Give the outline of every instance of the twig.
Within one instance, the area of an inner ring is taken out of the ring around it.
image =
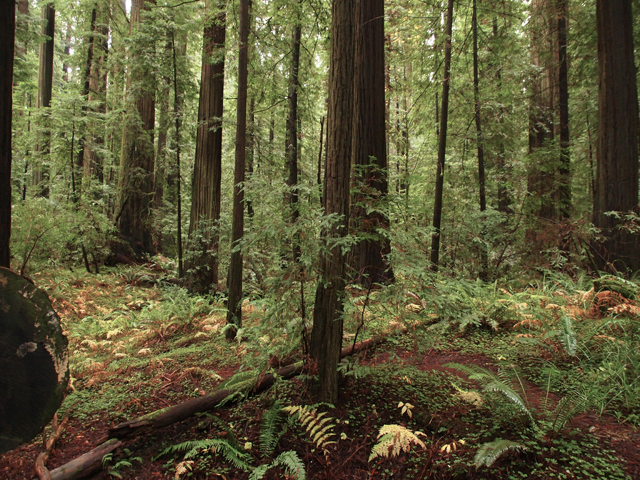
[[[64,427],[68,420],[68,411],[64,418],[59,425],[57,419],[57,414],[54,414],[52,425],[52,431],[50,437],[47,439],[45,431],[43,429],[43,441],[45,450],[40,453],[37,458],[35,464],[35,470],[39,480],[52,480],[51,472],[47,469],[46,464],[55,443],[64,430]]]

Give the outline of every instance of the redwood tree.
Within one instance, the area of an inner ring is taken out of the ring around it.
[[[243,257],[241,243],[244,233],[244,189],[246,152],[248,77],[248,44],[249,0],[240,0],[240,17],[239,32],[240,36],[238,78],[237,113],[237,125],[236,136],[232,231],[232,250],[228,278],[228,304],[227,321],[230,326],[226,335],[227,339],[235,338],[236,331],[241,327],[242,317],[241,305],[243,286],[242,276],[243,272]]]
[[[38,91],[37,107],[42,115],[42,129],[35,146],[34,151],[39,153],[39,163],[33,170],[33,183],[36,195],[49,197],[48,159],[50,148],[49,113],[52,96],[53,78],[54,43],[55,29],[55,7],[51,2],[42,6],[42,34],[47,37],[44,42],[40,44],[39,55]]]
[[[11,0],[0,3],[0,46],[0,70],[4,73],[0,78],[0,267],[10,267],[11,200],[11,175],[12,153],[12,96],[14,49],[15,35],[15,2]]]
[[[389,238],[381,237],[379,231],[388,229],[388,220],[378,207],[388,192],[387,150],[386,139],[384,4],[384,0],[356,0],[356,5],[354,91],[355,96],[353,138],[353,159],[356,175],[356,191],[352,200],[352,230],[362,238],[353,248],[351,255],[351,265],[355,270],[355,276],[360,283],[367,286],[373,283],[386,283],[394,277],[385,256],[390,252]]]
[[[132,68],[127,87],[131,103],[123,127],[116,219],[121,236],[130,248],[129,252],[138,258],[153,252],[153,248],[150,222],[151,206],[154,190],[154,138],[155,116],[155,96],[152,73],[146,60],[155,52],[152,40],[139,36],[140,40],[131,55],[133,55]],[[146,9],[144,0],[132,2],[130,26],[130,35],[134,34],[142,21],[142,11]]]
[[[210,16],[204,30],[204,35],[202,65],[195,160],[193,177],[191,213],[189,231],[191,255],[185,266],[188,286],[196,291],[206,293],[217,287],[218,281],[218,253],[219,236],[216,228],[220,217],[221,190],[222,128],[224,77],[224,50],[226,31],[226,14],[224,2],[218,2],[217,11],[208,11]]]
[[[601,228],[606,239],[603,245],[604,249],[596,258],[598,268],[637,271],[640,267],[640,247],[637,236],[619,228],[620,222],[617,218],[605,213],[613,211],[622,212],[637,211],[638,203],[638,101],[636,83],[636,69],[634,63],[632,0],[597,0],[598,67],[599,77],[599,113],[596,180],[594,196],[593,222],[596,227]]]
[[[319,279],[316,293],[310,345],[311,359],[316,362],[320,383],[319,400],[334,403],[338,397],[338,375],[337,368],[342,344],[343,324],[343,299],[345,288],[345,259],[340,242],[348,233],[349,207],[349,190],[352,146],[354,74],[355,6],[353,0],[333,0],[332,9],[331,46],[329,78],[328,135],[324,193],[325,216],[332,215],[337,216],[336,220],[320,234],[325,246],[321,251],[319,266]]]

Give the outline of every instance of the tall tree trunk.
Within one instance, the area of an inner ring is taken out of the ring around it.
[[[229,325],[226,335],[227,339],[233,339],[242,323],[242,312],[241,308],[242,296],[243,255],[241,245],[244,234],[244,189],[246,154],[247,113],[248,81],[248,44],[249,0],[240,0],[239,52],[237,111],[237,128],[236,135],[234,185],[232,229],[232,249],[228,280],[228,304],[227,321]]]
[[[568,68],[567,35],[567,0],[557,0],[558,50],[559,54],[558,81],[558,89],[560,143],[560,157],[558,194],[559,198],[559,213],[561,218],[566,219],[570,219],[571,202],[570,146],[569,111]]]
[[[289,190],[288,195],[288,201],[290,212],[290,221],[293,226],[297,221],[299,216],[298,167],[298,98],[299,76],[300,47],[301,41],[301,28],[299,15],[293,30],[292,49],[292,57],[289,94],[288,131],[287,154],[287,169],[288,173],[287,184]],[[300,255],[299,244],[297,235],[293,247],[293,255],[294,261],[298,260]]]
[[[597,0],[598,65],[599,77],[599,113],[596,178],[593,219],[594,226],[602,229],[605,238],[603,255],[596,258],[600,269],[614,269],[625,273],[627,269],[634,272],[640,269],[640,252],[638,236],[619,228],[620,220],[605,214],[610,211],[627,212],[638,209],[638,100],[636,84],[636,69],[634,63],[634,47],[632,5],[631,0],[610,1],[606,0]]]
[[[125,123],[123,130],[118,187],[118,198],[116,212],[116,219],[120,234],[130,248],[124,253],[140,258],[154,251],[150,222],[152,200],[154,196],[154,140],[155,114],[155,88],[153,74],[144,67],[145,62],[134,62],[128,82],[129,95],[133,95],[130,117]],[[142,11],[147,9],[144,0],[132,3],[130,26],[130,36],[141,22]],[[141,58],[155,54],[152,40],[136,43],[134,55]]]
[[[178,262],[178,278],[182,278],[184,274],[183,265],[182,236],[182,214],[181,191],[181,142],[180,131],[182,123],[181,115],[182,103],[178,81],[178,73],[176,53],[176,43],[173,30],[171,36],[173,72],[174,102],[173,108],[175,133],[174,142],[174,149],[176,153],[177,185],[177,240]],[[184,46],[183,55],[186,55],[186,37],[183,42]]]
[[[531,4],[532,12],[532,27],[531,52],[533,65],[539,68],[539,72],[530,85],[529,151],[530,163],[528,175],[528,192],[533,203],[531,210],[533,214],[541,219],[552,220],[556,219],[556,212],[554,204],[556,159],[551,152],[555,129],[554,124],[554,95],[556,88],[556,80],[553,65],[554,50],[553,45],[553,34],[549,24],[551,12],[550,0],[533,0]],[[534,226],[528,233],[529,238],[535,245],[536,251],[543,247],[537,235],[539,229],[535,221]]]
[[[226,24],[226,7],[224,2],[218,2],[214,8],[207,4],[209,17],[204,32],[202,65],[195,162],[192,189],[192,199],[189,230],[191,256],[185,264],[186,277],[187,284],[195,291],[206,293],[216,289],[218,284],[218,251],[219,243],[218,224],[220,216],[221,189],[222,129]]]
[[[439,265],[439,260],[443,198],[444,174],[447,135],[448,113],[451,65],[451,51],[452,35],[453,13],[453,0],[448,0],[445,40],[445,50],[444,73],[439,133],[439,140],[434,207],[433,224],[434,232],[432,236],[430,261],[432,270],[437,273]]]
[[[511,199],[507,185],[511,169],[506,165],[505,158],[505,143],[503,138],[499,135],[496,156],[496,164],[498,189],[497,193],[498,201],[498,211],[506,214],[513,213],[511,206]],[[502,84],[502,67],[499,65],[495,73],[496,83],[496,90],[500,93]],[[494,40],[498,40],[499,35],[498,20],[495,14],[492,21],[492,31]],[[503,124],[505,114],[499,115],[499,124]],[[493,8],[497,8],[494,3]],[[502,108],[503,112],[506,109]]]
[[[97,103],[96,107],[91,107],[93,114],[99,118],[90,122],[90,127],[84,138],[84,148],[79,152],[77,164],[83,164],[83,176],[87,181],[94,176],[101,185],[104,180],[104,167],[103,154],[99,151],[104,148],[104,128],[100,118],[106,114],[107,79],[108,74],[106,64],[109,47],[108,43],[110,19],[110,13],[108,5],[98,4],[94,32],[91,45],[92,50],[88,89],[87,91],[89,103]]]
[[[0,69],[3,73],[0,77],[0,267],[10,268],[11,205],[12,203],[11,176],[12,152],[12,98],[15,28],[15,4],[13,0],[0,3],[0,46]]]
[[[331,44],[329,79],[329,98],[327,128],[328,134],[324,195],[325,215],[337,215],[338,219],[323,231],[321,236],[326,248],[321,250],[319,266],[319,277],[315,300],[313,323],[310,344],[310,357],[316,363],[320,382],[319,400],[336,404],[338,397],[338,375],[337,368],[342,344],[343,326],[343,300],[345,288],[345,260],[340,243],[336,247],[335,242],[348,235],[350,171],[351,167],[354,91],[354,81],[355,2],[351,0],[333,0],[332,9]]]
[[[472,7],[473,50],[473,71],[474,93],[474,108],[477,139],[478,174],[479,184],[479,196],[480,212],[486,212],[485,172],[484,151],[484,139],[482,130],[480,100],[479,95],[479,78],[478,55],[478,47],[477,32],[478,28],[477,13],[477,0],[473,0]],[[484,223],[484,219],[482,219],[483,224],[481,234],[481,257],[480,278],[485,281],[488,279],[488,255],[486,247],[484,243],[486,230]]]
[[[55,25],[55,8],[51,2],[42,7],[42,17],[43,21],[42,34],[49,38],[40,45],[39,54],[38,92],[37,107],[41,114],[42,130],[36,142],[34,152],[38,158],[38,164],[33,169],[33,184],[35,188],[36,195],[45,197],[49,196],[49,176],[48,165],[50,150],[50,124],[49,113],[52,94],[54,47]]]
[[[357,193],[353,197],[351,214],[352,230],[355,234],[365,236],[352,249],[350,263],[358,282],[365,286],[375,283],[387,283],[393,280],[393,272],[386,258],[391,249],[388,237],[377,232],[388,229],[388,218],[379,210],[388,192],[388,181],[386,135],[384,23],[384,0],[356,0],[356,37],[354,74],[355,82],[355,97],[353,139],[353,161],[355,168]]]
[[[247,177],[247,183],[250,184],[254,171],[256,129],[255,116],[255,99],[253,96],[250,101],[249,114],[248,148]],[[254,214],[253,201],[249,199],[246,200],[247,208],[247,214],[249,218],[253,218]]]

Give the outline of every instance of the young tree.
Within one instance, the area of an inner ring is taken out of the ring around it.
[[[205,26],[204,33],[202,65],[195,160],[193,176],[191,213],[189,231],[192,252],[192,256],[185,266],[187,273],[187,283],[193,290],[203,293],[209,292],[218,286],[218,252],[219,236],[217,231],[220,215],[222,163],[222,128],[226,23],[225,2],[219,2],[214,8],[207,4],[209,18]]]
[[[567,25],[567,0],[557,0],[556,5],[557,15],[558,49],[559,60],[558,71],[558,97],[560,148],[559,183],[558,187],[559,213],[561,218],[566,219],[570,218],[571,202],[570,140],[569,121],[569,99],[568,76]]]
[[[0,79],[0,267],[10,268],[11,203],[12,205],[11,182],[12,144],[12,96],[15,29],[15,4],[13,0],[0,2],[0,46],[0,69],[3,73]]]
[[[638,97],[636,85],[636,69],[634,63],[634,47],[632,5],[631,0],[610,1],[606,0],[597,0],[598,67],[599,77],[599,113],[596,181],[594,199],[593,224],[602,230],[605,237],[604,254],[596,257],[598,268],[624,271],[637,271],[640,267],[640,253],[638,236],[619,228],[621,220],[606,213],[611,211],[626,212],[638,209]]]
[[[313,323],[310,342],[310,357],[316,363],[320,381],[319,401],[335,403],[338,397],[338,375],[337,368],[342,344],[343,324],[343,299],[345,287],[345,258],[340,240],[348,235],[349,207],[349,191],[352,145],[354,76],[355,5],[353,0],[333,0],[332,7],[331,46],[329,78],[329,87],[327,161],[325,171],[324,202],[325,216],[334,216],[332,225],[324,229],[321,236],[325,247],[321,251],[319,267],[319,277],[315,300]]]
[[[240,0],[239,49],[238,84],[237,109],[237,125],[235,151],[234,191],[233,198],[232,239],[232,250],[228,278],[228,304],[227,321],[230,326],[226,335],[227,339],[233,339],[242,322],[242,312],[241,308],[243,285],[242,277],[243,271],[243,257],[241,243],[244,233],[244,191],[246,148],[247,117],[248,77],[248,44],[249,0]]]
[[[51,133],[49,129],[50,106],[52,97],[55,23],[55,8],[53,3],[47,3],[42,8],[42,17],[43,21],[42,34],[48,38],[40,45],[39,56],[38,90],[37,107],[42,115],[42,131],[35,146],[34,151],[39,158],[39,163],[33,170],[33,184],[36,190],[36,195],[48,197],[49,193],[49,175],[47,166],[50,149]]]
[[[439,256],[443,194],[447,133],[450,80],[451,66],[451,53],[452,37],[453,15],[453,0],[448,0],[445,39],[445,49],[444,72],[440,121],[438,152],[433,223],[434,232],[432,236],[431,251],[430,259],[432,266],[432,270],[437,272],[439,264]]]
[[[139,257],[153,252],[150,218],[151,212],[151,202],[154,192],[154,138],[155,116],[155,96],[152,73],[150,69],[149,59],[154,54],[154,41],[145,35],[137,35],[136,50],[133,54],[132,68],[127,84],[128,94],[131,98],[123,129],[118,187],[118,196],[116,212],[116,220],[121,235],[128,245],[134,256]],[[130,26],[130,36],[137,32],[143,20],[142,12],[146,9],[144,0],[132,2]]]
[[[479,190],[479,203],[481,213],[486,211],[485,167],[484,154],[484,140],[482,130],[481,114],[479,90],[478,39],[477,0],[473,0],[472,4],[472,8],[473,64],[474,104],[474,113],[476,129],[478,168]],[[483,244],[481,247],[481,265],[480,278],[486,281],[488,274],[488,256],[486,248]],[[481,232],[483,238],[485,231]]]
[[[290,220],[293,225],[299,219],[299,207],[298,203],[299,199],[298,186],[298,103],[299,71],[301,36],[300,14],[297,12],[297,19],[293,29],[291,72],[289,86],[289,111],[288,115],[287,168],[288,172],[287,185],[289,189],[288,200],[291,215]],[[293,257],[296,262],[300,255],[298,242],[295,240],[293,250]],[[295,8],[300,8],[299,3]]]
[[[352,202],[351,220],[353,232],[364,237],[353,247],[350,262],[355,271],[355,276],[360,283],[367,286],[373,283],[387,283],[393,279],[393,273],[386,259],[386,255],[391,251],[388,238],[381,237],[378,231],[388,229],[388,219],[380,210],[380,204],[388,192],[388,175],[386,133],[384,19],[384,0],[356,0],[355,54],[354,61],[355,95],[353,138],[353,161],[356,171],[356,190]]]

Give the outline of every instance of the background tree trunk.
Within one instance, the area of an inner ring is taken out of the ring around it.
[[[12,96],[15,29],[15,2],[11,0],[0,3],[0,46],[0,69],[3,73],[0,77],[0,267],[10,268],[11,207],[12,203],[11,176],[12,154]]]
[[[141,62],[132,62],[133,68],[128,81],[129,96],[135,91],[132,108],[133,112],[125,123],[123,131],[118,188],[118,198],[116,212],[116,219],[121,235],[130,248],[130,253],[139,258],[154,251],[150,224],[152,200],[154,196],[154,138],[155,116],[155,85],[150,85],[153,81],[153,75],[145,66],[144,56],[154,55],[154,46],[152,42],[135,45],[139,49],[135,53]],[[141,22],[142,10],[146,8],[144,0],[132,3],[130,26],[131,35]]]
[[[434,233],[432,236],[431,253],[430,258],[432,271],[437,272],[439,265],[439,258],[443,196],[444,174],[447,134],[449,95],[450,83],[451,61],[452,27],[453,21],[453,0],[448,0],[445,40],[445,49],[444,72],[439,134],[439,143],[437,164],[436,183],[433,222]]]
[[[393,273],[385,257],[390,251],[389,239],[381,236],[377,231],[388,228],[388,218],[379,210],[388,192],[388,174],[386,136],[384,6],[384,0],[356,0],[356,36],[354,76],[355,80],[355,95],[353,141],[353,162],[355,166],[356,192],[352,198],[351,229],[356,235],[364,236],[352,249],[350,263],[357,281],[366,286],[375,283],[387,283],[393,279]],[[373,212],[367,213],[373,207]]]
[[[598,268],[637,271],[640,267],[640,252],[638,236],[617,228],[621,221],[604,213],[611,211],[628,212],[638,208],[638,101],[636,83],[636,69],[634,63],[633,21],[631,0],[621,0],[617,1],[597,0],[598,65],[599,77],[599,113],[596,180],[594,201],[593,224],[602,229],[606,238],[603,255],[596,257]]]
[[[232,249],[228,280],[228,303],[227,322],[231,325],[226,334],[227,339],[233,339],[242,322],[242,312],[241,308],[243,281],[243,255],[240,243],[244,235],[244,190],[246,151],[248,80],[248,44],[249,0],[240,0],[240,22],[239,29],[240,37],[239,54],[237,112],[237,129],[236,133],[234,187],[232,230]]]
[[[288,195],[288,201],[290,212],[290,221],[293,226],[299,217],[298,167],[298,98],[299,76],[300,49],[301,35],[300,15],[298,15],[293,31],[292,48],[292,57],[289,93],[288,131],[287,154],[287,169],[288,173],[287,184],[289,190]],[[293,257],[294,261],[298,261],[300,254],[297,235],[293,247]]]
[[[43,23],[42,34],[50,38],[40,45],[39,54],[38,92],[37,107],[41,114],[41,131],[33,151],[38,158],[38,163],[33,169],[33,185],[35,189],[35,194],[39,196],[48,197],[49,193],[49,174],[47,164],[49,160],[50,147],[49,113],[52,94],[55,26],[55,8],[51,2],[42,7],[42,17]]]
[[[339,215],[339,220],[323,231],[321,236],[326,247],[320,255],[318,286],[316,292],[310,347],[310,358],[316,362],[320,381],[319,400],[334,403],[338,400],[338,376],[337,367],[341,350],[343,329],[343,299],[345,287],[345,257],[342,253],[342,246],[334,244],[348,234],[349,209],[349,192],[352,146],[354,77],[355,7],[353,0],[333,0],[332,8],[331,46],[329,78],[329,87],[327,161],[325,171],[324,199],[325,215]]]
[[[191,209],[189,231],[191,255],[184,267],[187,274],[187,283],[192,289],[201,293],[205,293],[217,288],[218,280],[218,247],[219,243],[218,224],[220,216],[221,189],[222,129],[226,24],[226,7],[224,2],[219,2],[216,8],[209,11],[210,19],[204,30],[204,39],[196,147],[196,153],[193,177]]]
[[[558,196],[558,204],[560,218],[565,219],[569,219],[572,205],[571,195],[570,146],[569,113],[568,63],[567,40],[567,0],[557,0],[556,6],[557,12],[559,65],[558,66],[558,98],[560,142],[560,163],[558,171],[559,175]]]

